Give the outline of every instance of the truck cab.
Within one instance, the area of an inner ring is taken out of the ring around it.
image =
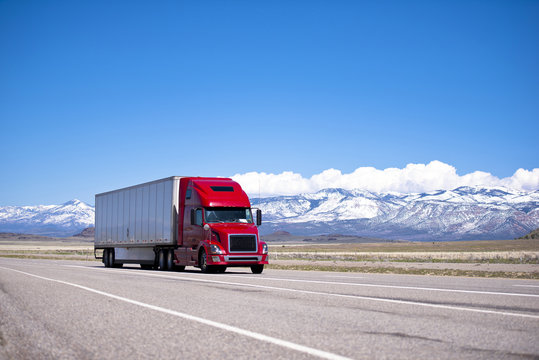
[[[261,223],[261,211],[257,209],[254,215],[248,197],[239,184],[230,179],[218,178],[184,178],[180,183],[180,196],[182,196],[183,209],[179,215],[183,217],[183,226],[178,226],[178,247],[175,251],[175,266],[195,265],[205,272],[224,272],[227,267],[250,267],[253,273],[261,273],[268,262],[268,249],[266,243],[260,241],[258,227]]]

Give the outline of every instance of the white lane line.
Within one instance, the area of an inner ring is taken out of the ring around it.
[[[220,274],[219,277],[229,277],[243,279],[250,279],[280,281],[297,282],[312,283],[332,285],[343,285],[363,287],[388,288],[395,289],[417,290],[424,291],[433,291],[455,293],[480,294],[485,295],[521,296],[524,297],[539,297],[539,295],[533,294],[513,293],[501,292],[481,291],[473,290],[451,289],[435,288],[423,287],[401,286],[391,285],[371,284],[361,283],[339,282],[312,280],[276,278],[261,276],[257,277],[249,276],[228,275]],[[206,276],[206,275],[193,273],[189,275],[200,276]]]
[[[525,285],[521,284],[523,285],[514,285],[512,286],[521,287],[528,287],[535,288],[539,288],[539,285]]]
[[[58,283],[70,286],[94,293],[128,303],[182,318],[200,323],[217,328],[280,346],[311,355],[326,359],[345,360],[351,359],[335,354],[294,343],[240,328],[195,316],[180,312],[126,298],[77,284],[55,279],[45,277],[13,269],[0,266],[0,268],[40,279]]]
[[[339,282],[329,281],[313,280],[297,279],[277,278],[262,276],[234,275],[218,274],[219,278],[227,277],[241,279],[249,279],[292,282],[309,283],[332,285],[342,285],[364,287],[366,287],[400,289],[426,291],[433,291],[455,293],[477,294],[486,295],[518,296],[523,297],[539,297],[539,294],[512,293],[504,292],[481,291],[475,290],[449,289],[423,287],[403,286],[391,285],[373,284],[361,283]],[[205,274],[189,273],[189,275],[200,277],[212,276],[209,274]],[[72,265],[62,265],[68,267],[82,267],[91,268],[86,266]],[[103,267],[102,270],[106,270]]]
[[[169,279],[184,281],[218,284],[249,287],[270,290],[292,292],[315,295],[327,296],[381,302],[410,305],[428,307],[442,309],[463,311],[510,316],[521,317],[535,319],[539,319],[539,315],[535,315],[516,313],[497,311],[463,307],[428,303],[412,301],[390,299],[356,295],[351,295],[312,291],[277,287],[262,285],[224,281],[187,277],[166,275],[162,274],[155,274],[144,272],[132,272],[119,269],[92,268],[83,266],[69,265],[67,266],[104,271],[113,271],[128,275],[134,274],[135,275],[164,278]]]
[[[364,287],[399,289],[425,291],[433,291],[453,293],[479,294],[484,295],[496,295],[507,296],[528,297],[539,298],[539,294],[512,293],[504,292],[481,291],[475,290],[450,289],[408,286],[386,285],[378,284],[356,283],[314,280],[296,279],[278,278],[262,276],[236,275],[219,274],[218,277],[221,278],[225,277],[241,279],[249,279],[264,280],[289,282],[310,283],[332,285],[340,285]],[[209,274],[205,274],[189,273],[189,275],[200,277],[212,276]],[[69,267],[94,268],[94,267],[75,265],[63,265],[61,266]],[[528,285],[531,287],[536,287],[533,285]],[[516,287],[521,285],[512,285]],[[103,267],[102,270],[106,270]]]

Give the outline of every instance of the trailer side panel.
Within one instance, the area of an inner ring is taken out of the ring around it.
[[[96,195],[96,215],[95,248],[118,247],[131,247],[165,245],[177,245],[177,222],[179,206],[179,189],[180,177],[172,177]]]

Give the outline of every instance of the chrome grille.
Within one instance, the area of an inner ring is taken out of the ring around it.
[[[257,240],[255,235],[230,235],[229,240],[229,248],[230,252],[257,252]]]

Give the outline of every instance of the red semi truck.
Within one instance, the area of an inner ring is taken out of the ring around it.
[[[256,222],[249,199],[238,183],[228,178],[182,177],[175,176],[100,194],[95,195],[95,235],[94,254],[96,258],[101,259],[106,267],[116,267],[125,264],[139,264],[144,269],[183,270],[187,266],[199,267],[202,272],[224,272],[229,267],[250,267],[253,273],[261,273],[268,262],[268,246],[260,240],[257,226],[261,225],[261,211],[256,209]]]

